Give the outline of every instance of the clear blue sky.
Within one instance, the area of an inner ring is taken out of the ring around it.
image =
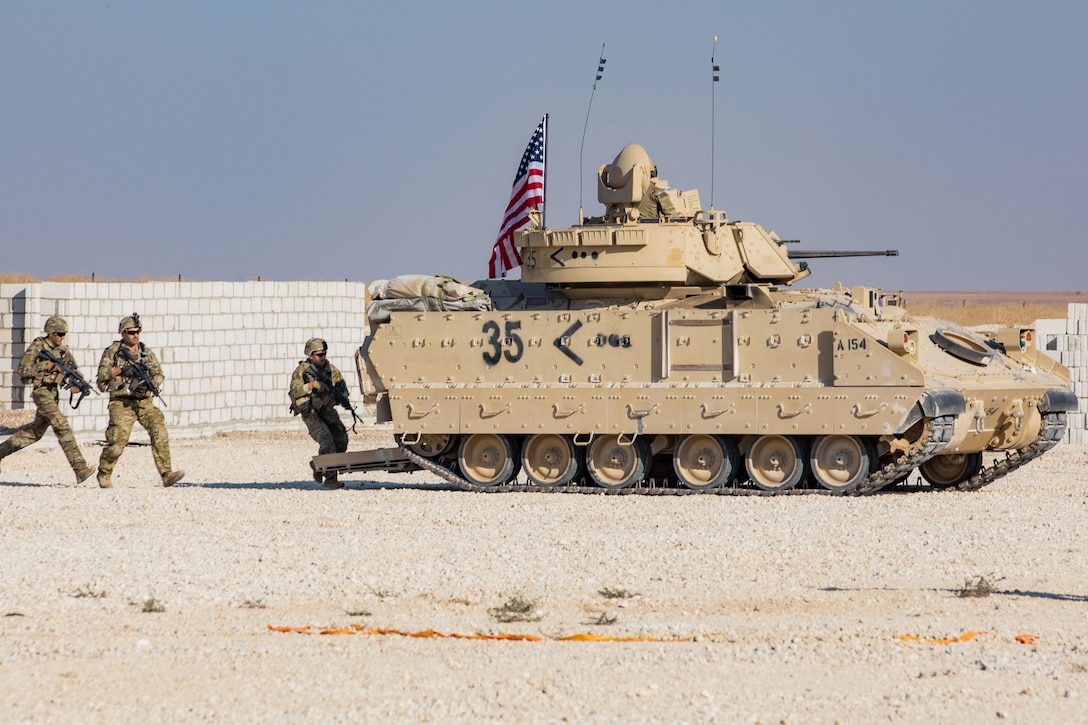
[[[802,241],[805,249],[899,249],[898,259],[813,260],[812,284],[867,284],[913,290],[1085,290],[1088,168],[1088,2],[953,0],[790,2],[665,1],[445,2],[196,2],[0,0],[0,272],[204,279],[372,279],[400,274],[441,273],[472,281],[483,276],[520,155],[542,114],[550,114],[547,223],[552,227],[573,224],[580,206],[597,215],[595,172],[629,142],[642,143],[672,186],[699,189],[705,206],[711,201],[711,51],[715,34],[721,77],[715,93],[714,207]],[[581,161],[579,150],[601,43],[608,65],[595,94]]]

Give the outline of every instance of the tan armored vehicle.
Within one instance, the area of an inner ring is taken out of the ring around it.
[[[416,299],[377,300],[370,305],[372,330],[358,357],[366,391],[377,395],[378,421],[392,421],[398,448],[315,458],[318,470],[431,470],[463,489],[753,493],[817,491],[867,494],[906,479],[915,469],[935,488],[978,489],[1055,446],[1065,433],[1066,411],[1076,410],[1068,370],[1038,350],[1033,328],[1013,328],[982,335],[941,320],[911,316],[898,297],[872,288],[786,290],[809,274],[804,257],[844,255],[837,252],[788,253],[786,243],[757,224],[728,220],[725,212],[701,209],[698,192],[672,190],[661,180],[643,147],[631,144],[598,172],[598,198],[605,212],[568,229],[541,229],[539,219],[515,236],[523,260],[521,281],[491,280],[445,296],[440,279]]]

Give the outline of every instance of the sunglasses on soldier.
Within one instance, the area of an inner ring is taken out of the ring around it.
[[[124,334],[129,335],[139,335],[141,330],[137,329],[133,329],[131,330],[126,330],[125,329]]]

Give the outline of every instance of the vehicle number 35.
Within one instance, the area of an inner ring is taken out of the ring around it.
[[[501,332],[498,322],[491,320],[484,324],[482,330],[487,336],[484,344],[490,349],[485,349],[483,353],[483,361],[489,365],[497,364],[502,357],[509,362],[516,362],[520,360],[524,351],[524,346],[520,336],[517,332],[521,327],[521,321],[506,320],[504,328]]]

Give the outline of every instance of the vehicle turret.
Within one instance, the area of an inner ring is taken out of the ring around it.
[[[791,285],[810,275],[806,264],[793,262],[781,238],[755,223],[729,221],[724,211],[701,210],[698,190],[676,190],[657,177],[657,169],[642,146],[628,143],[612,162],[598,169],[598,200],[606,209],[602,216],[583,219],[579,225],[564,229],[543,229],[538,215],[533,215],[533,224],[514,235],[522,256],[522,282],[537,282],[569,288],[614,287],[619,297],[625,287],[658,288],[689,287],[700,291],[721,285],[745,283]]]

